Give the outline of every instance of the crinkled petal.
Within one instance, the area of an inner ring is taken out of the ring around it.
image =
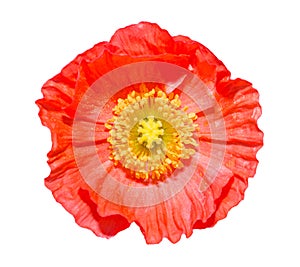
[[[118,214],[102,217],[97,210],[97,204],[92,199],[90,195],[91,191],[90,187],[86,184],[78,170],[76,163],[73,158],[73,153],[71,148],[69,147],[54,158],[49,158],[49,163],[51,167],[51,174],[45,180],[45,184],[52,192],[55,199],[64,206],[64,208],[72,214],[79,225],[83,227],[91,229],[96,235],[108,238],[127,228],[130,224],[125,218]]]
[[[252,85],[248,82],[240,79],[224,81],[217,88],[218,95],[216,95],[219,104],[223,114],[223,120],[226,126],[226,140],[215,140],[207,134],[205,140],[208,142],[218,142],[222,145],[226,145],[226,151],[223,163],[226,168],[231,171],[233,175],[227,185],[223,187],[221,195],[215,198],[216,211],[207,222],[199,221],[195,224],[194,228],[203,228],[213,226],[217,221],[226,217],[229,210],[240,202],[244,198],[244,194],[248,184],[248,178],[254,176],[258,163],[256,158],[256,154],[263,144],[263,134],[257,126],[257,121],[261,114],[261,108],[259,104],[259,96],[257,90],[253,89]]]

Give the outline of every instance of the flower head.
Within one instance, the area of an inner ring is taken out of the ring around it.
[[[77,57],[57,75],[45,83],[42,89],[44,97],[38,101],[42,123],[51,130],[52,148],[48,155],[51,172],[44,182],[57,200],[74,216],[79,225],[92,230],[96,235],[108,238],[127,228],[133,222],[138,224],[148,243],[158,243],[165,237],[176,243],[183,234],[190,236],[194,229],[210,227],[227,215],[228,211],[242,200],[247,186],[248,178],[254,176],[258,162],[255,155],[262,145],[263,133],[257,128],[257,120],[262,113],[258,100],[258,93],[249,82],[241,79],[230,80],[230,71],[203,45],[184,36],[172,36],[155,24],[143,22],[119,30],[113,36],[109,42],[102,42]]]

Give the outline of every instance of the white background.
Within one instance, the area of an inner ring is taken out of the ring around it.
[[[31,1],[1,1],[0,8],[0,126],[1,179],[0,196],[0,266],[179,266],[183,265],[212,266],[300,266],[299,251],[300,244],[299,193],[299,169],[300,163],[299,146],[299,90],[300,52],[299,29],[300,21],[298,1],[285,0],[233,1],[165,1],[161,0],[141,1]],[[232,73],[233,78],[240,77],[252,82],[260,92],[263,111],[259,124],[265,135],[263,149],[257,154],[260,162],[255,178],[251,179],[244,201],[230,212],[227,218],[211,229],[196,231],[189,240],[184,237],[175,245],[166,240],[158,245],[146,245],[138,227],[133,225],[110,240],[98,238],[91,232],[76,225],[73,218],[54,200],[50,192],[44,187],[43,180],[49,173],[46,155],[51,146],[49,130],[41,126],[35,100],[42,97],[40,89],[44,82],[56,74],[79,53],[104,40],[109,40],[114,30],[142,20],[156,22],[173,35],[184,34],[204,44],[222,60]]]

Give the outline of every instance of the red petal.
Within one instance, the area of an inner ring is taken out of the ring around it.
[[[45,181],[45,185],[51,190],[56,200],[63,205],[65,209],[73,215],[76,221],[80,226],[91,229],[95,234],[104,237],[110,237],[127,228],[130,224],[126,219],[118,214],[104,217],[100,216],[97,210],[97,204],[92,200],[91,195],[90,188],[86,185],[79,172],[73,158],[73,153],[70,147],[58,154],[54,157],[49,159],[49,164],[51,168],[51,174]]]
[[[120,215],[113,215],[105,217],[101,217],[98,213],[97,208],[97,204],[92,201],[90,197],[89,191],[87,190],[79,189],[78,194],[84,203],[85,203],[89,206],[91,214],[89,214],[89,219],[86,218],[88,217],[82,217],[76,218],[77,223],[82,226],[89,229],[93,219],[95,220],[98,231],[95,231],[96,234],[100,236],[111,237],[115,235],[119,232],[129,227],[131,225],[130,224],[125,218]]]
[[[189,183],[182,192],[179,193],[170,199],[158,205],[142,210],[136,210],[135,212],[136,222],[140,227],[143,233],[147,243],[159,243],[162,239],[164,237],[168,238],[171,242],[175,243],[179,241],[183,233],[189,236],[192,234],[192,225],[197,219],[205,216],[206,210],[202,203],[204,203],[203,196],[198,189],[198,183],[194,180]]]
[[[242,90],[243,90],[246,88],[247,88],[251,87],[251,83],[248,83],[250,82],[238,78],[238,79],[227,81],[219,84],[217,88],[217,92],[221,95],[225,97],[231,97]]]
[[[146,22],[142,22],[136,25],[131,25],[127,27],[118,30],[111,38],[110,43],[115,46],[119,47],[118,53],[122,54],[123,53],[127,54],[131,56],[141,56],[158,55],[173,52],[173,42],[172,38],[166,30],[163,30],[156,24]]]
[[[258,92],[253,88],[249,82],[239,79],[220,83],[217,87],[217,92],[222,95],[216,95],[217,99],[224,116],[223,117],[226,127],[226,140],[210,140],[216,142],[222,142],[226,147],[226,152],[224,160],[224,164],[233,174],[230,181],[222,190],[222,194],[215,199],[216,211],[206,223],[200,220],[195,224],[194,228],[200,228],[211,227],[219,220],[225,218],[229,210],[240,202],[244,197],[244,193],[248,184],[248,178],[254,176],[258,162],[256,158],[256,154],[263,144],[263,135],[257,126],[257,120],[261,114],[261,108],[258,101],[259,97]]]
[[[190,39],[190,38],[183,36],[176,36],[174,38],[176,50],[177,53],[182,53],[190,55],[190,62],[192,69],[191,71],[200,77],[200,79],[206,83],[209,87],[214,88],[216,84],[223,80],[228,80],[230,76],[230,73],[222,62],[207,48],[203,45]]]
[[[205,222],[199,220],[195,223],[194,228],[197,229],[201,229],[214,226],[219,220],[224,219],[227,215],[229,210],[233,207],[237,205],[244,197],[244,193],[248,185],[248,184],[247,180],[241,179],[237,176],[233,176],[228,184],[223,188],[221,196],[217,199],[215,200],[216,206],[216,210],[214,214]]]

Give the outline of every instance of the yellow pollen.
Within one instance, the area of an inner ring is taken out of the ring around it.
[[[162,121],[158,120],[152,116],[148,116],[140,121],[139,123],[137,132],[139,133],[139,137],[137,139],[139,144],[141,144],[145,146],[149,149],[153,148],[154,144],[154,143],[159,144],[162,142],[162,137],[164,133],[164,130],[162,126]]]

